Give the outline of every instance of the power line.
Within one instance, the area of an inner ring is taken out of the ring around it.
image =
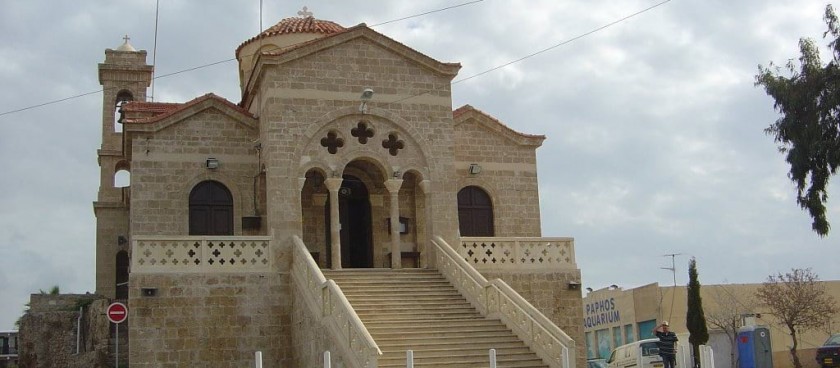
[[[452,84],[460,83],[483,75],[505,67],[522,61],[546,52],[556,48],[567,44],[602,30],[656,8],[673,0],[665,0],[661,2],[639,11],[604,25],[551,46],[506,63],[462,79],[452,82]]]
[[[497,66],[465,78],[451,82],[452,85],[476,78],[513,64],[517,63],[567,44],[602,30],[654,9],[667,3],[673,0],[665,0],[656,4],[584,33],[571,38],[549,47]],[[107,89],[99,89],[97,90],[39,104],[0,113],[0,117],[11,114],[41,107],[105,91]],[[237,60],[235,58],[230,58],[166,74],[155,76],[152,80],[171,76],[201,69]],[[473,1],[414,15],[380,23],[369,26],[373,27],[438,12],[484,1],[484,0]],[[419,94],[410,96],[391,102],[396,103],[427,94],[429,92],[424,92]]]
[[[610,27],[624,21],[654,9],[667,3],[673,0],[664,0],[647,8],[643,9],[619,19],[576,36],[546,48],[519,58],[483,71],[465,78],[453,81],[450,85],[453,85],[473,79],[522,61],[575,41],[592,34]],[[423,92],[418,94],[406,97],[389,102],[390,103],[398,103],[412,98],[421,96],[430,93],[428,92]]]
[[[477,0],[469,2],[451,6],[414,15],[397,19],[375,24],[369,26],[370,28],[396,22],[426,15],[456,8],[477,3],[484,1],[485,0]]]
[[[12,114],[42,107],[74,99],[109,90],[106,88],[100,88],[100,89],[42,103],[4,112],[0,112],[0,117]],[[485,1],[483,0],[475,0],[464,3],[429,11],[422,13],[387,21],[369,26],[371,28],[382,25],[422,16],[477,3]],[[176,75],[201,69],[237,60],[235,57],[189,68],[152,77],[152,81],[158,79]],[[262,24],[262,16],[259,23]],[[263,49],[256,52],[263,52]],[[158,34],[155,31],[155,36]],[[253,56],[254,54],[247,56]]]

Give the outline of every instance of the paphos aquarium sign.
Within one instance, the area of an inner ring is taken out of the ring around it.
[[[584,328],[590,328],[605,324],[610,324],[620,322],[620,312],[615,307],[615,303],[614,298],[611,298],[585,304]]]

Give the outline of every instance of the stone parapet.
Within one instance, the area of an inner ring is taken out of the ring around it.
[[[467,262],[480,271],[547,271],[569,269],[577,269],[574,248],[574,239],[565,237],[462,237],[457,251]]]

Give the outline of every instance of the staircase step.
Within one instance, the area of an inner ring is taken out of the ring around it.
[[[545,364],[513,333],[497,319],[489,319],[483,316],[436,270],[416,269],[404,270],[378,269],[326,270],[324,275],[336,282],[383,353],[379,360],[379,368],[404,368],[406,350],[414,350],[414,367],[443,368],[473,368],[489,366],[489,349],[496,349],[497,362],[500,367],[523,368],[546,368]]]

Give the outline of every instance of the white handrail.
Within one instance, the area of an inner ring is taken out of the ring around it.
[[[504,324],[520,337],[524,343],[533,349],[536,354],[553,368],[573,368],[575,360],[575,342],[564,332],[516,292],[502,280],[498,279],[489,282],[480,274],[440,237],[436,236],[431,242],[436,248],[437,266],[441,273],[483,314],[490,316],[498,316]]]
[[[292,240],[293,255],[292,266],[292,278],[303,292],[301,296],[305,298],[308,305],[320,307],[321,313],[321,322],[336,335],[334,340],[344,352],[351,366],[361,368],[375,368],[382,353],[339,287],[333,280],[327,280],[309,253],[301,239],[293,235]]]

